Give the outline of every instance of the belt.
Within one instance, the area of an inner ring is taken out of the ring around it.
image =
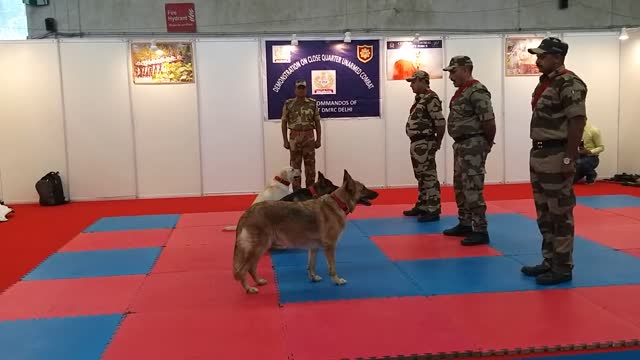
[[[484,136],[484,134],[479,133],[477,134],[468,134],[456,137],[453,138],[456,143],[457,143],[473,138],[473,137]]]
[[[568,140],[564,139],[553,139],[551,140],[533,140],[532,143],[532,148],[536,150],[538,150],[546,148],[555,148],[562,147],[566,146]]]
[[[311,132],[315,129],[312,128],[310,129],[288,129],[292,132],[303,133],[307,132]]]
[[[436,140],[436,136],[433,134],[428,134],[420,133],[409,137],[412,143],[421,140]]]

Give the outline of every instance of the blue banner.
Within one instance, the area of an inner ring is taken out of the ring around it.
[[[307,96],[315,99],[319,102],[320,114],[322,118],[380,117],[380,73],[379,40],[355,40],[350,43],[340,41],[299,41],[298,46],[292,46],[289,41],[266,41],[266,70],[268,113],[268,120],[281,119],[282,108],[286,99],[294,97],[295,80],[304,79],[307,84]]]

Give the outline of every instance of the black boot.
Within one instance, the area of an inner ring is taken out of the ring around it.
[[[426,213],[424,210],[418,209],[417,207],[411,208],[413,209],[403,211],[403,215],[408,216],[418,216],[422,215]]]
[[[472,233],[472,227],[469,225],[464,225],[458,224],[452,228],[444,230],[443,234],[447,236],[466,236]]]
[[[521,268],[521,272],[525,274],[527,276],[531,276],[536,277],[540,275],[544,274],[550,271],[550,266],[544,263],[533,266],[524,266]]]
[[[472,232],[471,234],[462,240],[461,241],[461,245],[466,246],[484,245],[490,243],[490,239],[488,233],[480,232]]]
[[[439,221],[440,219],[440,215],[436,213],[432,213],[426,212],[418,216],[417,221],[420,222],[432,222]]]
[[[572,273],[570,272],[566,273],[562,273],[551,270],[536,277],[536,283],[540,285],[554,285],[558,284],[572,280]]]

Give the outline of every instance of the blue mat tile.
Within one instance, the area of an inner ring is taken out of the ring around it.
[[[376,298],[400,296],[418,296],[420,292],[419,288],[391,262],[387,261],[374,263],[345,263],[337,264],[337,271],[339,276],[347,280],[346,284],[338,286],[334,284],[328,275],[327,267],[325,262],[318,262],[316,273],[322,277],[322,281],[313,283],[308,279],[305,266],[286,266],[276,267],[277,284],[281,303],[330,300]]]
[[[521,264],[514,260],[507,257],[498,256],[496,257],[477,257],[450,259],[399,261],[395,264],[415,281],[423,291],[423,295],[463,294],[474,293],[519,291],[536,289],[535,281],[531,279],[525,279],[520,272]]]
[[[640,207],[640,198],[629,195],[601,195],[599,196],[585,196],[577,197],[577,203],[586,206],[598,209],[616,208],[635,207]]]
[[[574,245],[574,267],[571,281],[566,283],[550,286],[537,286],[536,289],[557,288],[569,288],[636,284],[640,284],[640,258],[616,250],[604,248],[602,250],[592,251],[596,247],[591,245],[589,241],[582,241]],[[511,257],[515,260],[524,265],[534,265],[540,263],[542,259],[541,255],[519,255]]]
[[[0,322],[0,351],[2,359],[8,359],[87,360],[98,360],[108,345],[122,318],[121,314],[108,315],[43,319],[31,320],[6,321]]]
[[[133,230],[156,229],[170,229],[175,227],[180,217],[180,214],[168,214],[164,215],[154,215],[132,216],[110,217],[101,218],[82,232],[95,232],[116,231]]]
[[[162,248],[152,248],[91,251],[55,253],[24,277],[23,280],[63,279],[110,276],[145,274],[149,273],[160,253]]]
[[[365,235],[370,236],[397,235],[426,234],[431,234],[440,233],[446,229],[456,225],[458,221],[457,217],[449,216],[442,216],[440,221],[427,223],[418,223],[414,217],[383,218],[367,219],[361,219],[351,220]]]
[[[564,355],[552,356],[541,358],[547,360],[635,360],[640,359],[640,351],[636,350],[632,350],[628,351],[616,351],[596,353],[584,354],[578,354]]]
[[[540,253],[541,245],[541,236],[536,221],[519,214],[493,214],[488,216],[489,228],[489,232],[491,240],[490,246],[501,252],[503,255],[520,254],[535,254]]]

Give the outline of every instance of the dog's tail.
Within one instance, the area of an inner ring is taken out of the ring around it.
[[[237,226],[235,225],[230,225],[232,226],[227,226],[222,229],[222,231],[230,232],[231,231],[235,231],[237,230]]]

